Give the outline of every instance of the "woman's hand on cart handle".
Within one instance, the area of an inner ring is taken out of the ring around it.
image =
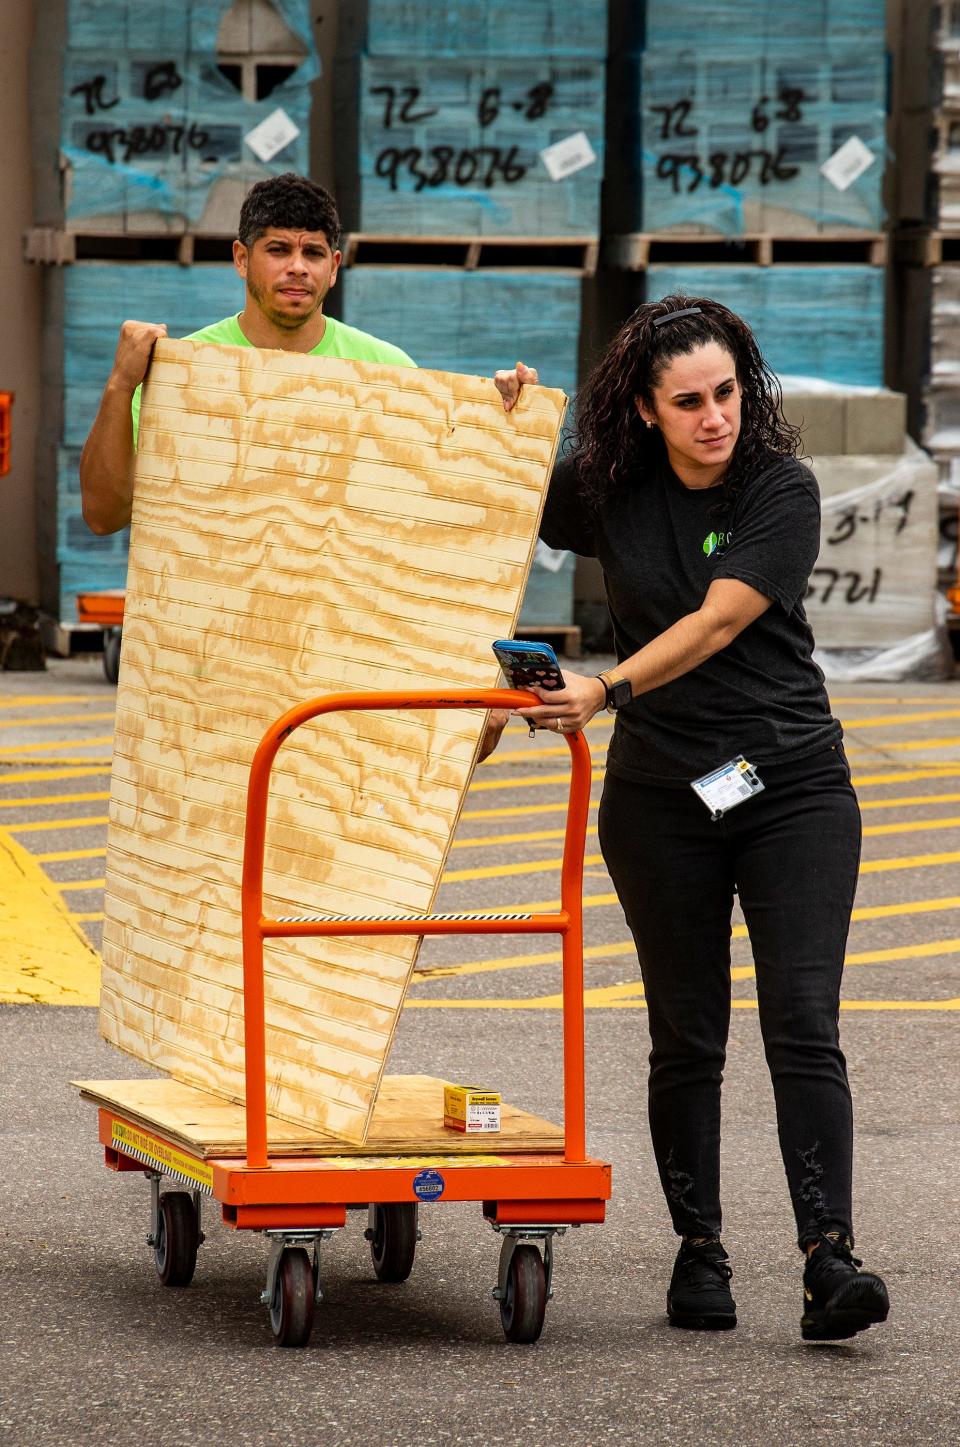
[[[515,407],[524,385],[537,385],[539,382],[538,371],[518,361],[515,368],[511,370],[500,370],[494,373],[494,383],[502,397],[505,412],[509,412]]]
[[[561,732],[574,732],[584,727],[606,704],[606,690],[602,681],[597,677],[567,672],[566,685],[563,689],[549,690],[537,687],[532,689],[545,702],[539,707],[524,707],[514,711],[519,716],[531,720],[540,727]]]

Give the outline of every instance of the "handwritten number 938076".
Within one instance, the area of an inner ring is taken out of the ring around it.
[[[754,174],[761,186],[792,180],[799,172],[799,166],[788,161],[789,148],[781,143],[774,149],[761,146],[750,146],[734,151],[716,149],[703,158],[697,151],[677,148],[659,155],[655,171],[659,179],[671,181],[674,194],[680,193],[686,181],[686,193],[694,193],[705,181],[713,190],[725,185],[738,186]],[[782,87],[775,103],[767,96],[760,96],[751,110],[749,128],[755,135],[763,135],[774,121],[789,124],[799,123],[803,118],[802,106],[807,97],[800,88]],[[649,106],[649,111],[660,119],[659,141],[681,141],[700,136],[699,127],[691,123],[695,104],[687,98],[673,103]]]
[[[450,183],[460,186],[480,185],[489,189],[499,181],[509,185],[519,183],[529,172],[531,161],[521,158],[520,146],[501,147],[497,145],[466,147],[439,144],[426,148],[415,146],[390,146],[380,149],[374,163],[375,174],[388,181],[391,190],[396,190],[404,170],[413,179],[416,192]],[[554,85],[541,81],[513,100],[505,100],[500,86],[488,87],[482,91],[477,106],[477,120],[482,130],[493,124],[505,108],[523,120],[534,121],[546,114],[554,94]],[[370,88],[370,94],[384,97],[383,128],[388,131],[396,124],[410,126],[425,122],[439,113],[421,100],[421,88],[414,86],[401,87],[380,85]]]

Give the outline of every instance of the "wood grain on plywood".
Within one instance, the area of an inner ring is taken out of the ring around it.
[[[495,686],[499,673],[489,643],[515,626],[565,405],[562,393],[528,388],[508,415],[490,380],[247,349],[168,341],[159,343],[142,402],[109,829],[101,1025],[106,1038],[178,1080],[235,1101],[244,1096],[239,883],[247,773],[257,742],[276,715],[306,698],[340,690]],[[479,743],[481,712],[451,712],[339,714],[306,726],[286,743],[276,764],[266,855],[265,910],[272,914],[430,912]],[[277,1118],[362,1145],[418,947],[416,939],[271,941],[266,953],[268,1106]]]

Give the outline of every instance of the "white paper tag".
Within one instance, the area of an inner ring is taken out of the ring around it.
[[[554,549],[547,546],[542,540],[538,539],[535,547],[534,558],[534,565],[542,567],[552,572],[559,572],[569,556],[569,552],[565,550]]]
[[[542,150],[540,156],[549,174],[554,181],[559,181],[594,163],[597,158],[588,137],[584,131],[580,131]]]
[[[839,191],[843,192],[859,178],[876,160],[876,156],[858,136],[851,136],[820,168],[821,174]]]
[[[693,789],[710,810],[713,818],[718,819],[726,812],[762,791],[764,787],[753,766],[741,755],[692,783]]]
[[[300,134],[300,130],[282,108],[278,108],[244,137],[246,143],[262,162],[268,162]]]

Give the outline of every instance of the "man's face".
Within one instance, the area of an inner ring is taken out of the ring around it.
[[[234,241],[234,261],[240,275],[245,279],[248,292],[269,321],[278,327],[295,330],[316,314],[336,279],[342,253],[332,250],[324,233],[270,228],[248,248],[238,241]]]

